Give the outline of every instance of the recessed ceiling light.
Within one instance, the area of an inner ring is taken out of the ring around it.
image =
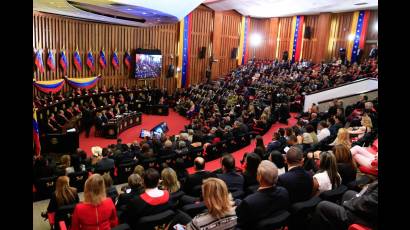
[[[157,21],[162,21],[159,19],[157,19]]]
[[[148,14],[146,12],[142,12],[143,16],[144,15]]]
[[[364,2],[359,2],[361,3],[356,3],[353,5],[365,5],[369,3]]]
[[[126,10],[131,11],[132,9],[131,8],[127,8]]]

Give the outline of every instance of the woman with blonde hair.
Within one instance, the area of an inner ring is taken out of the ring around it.
[[[73,213],[71,230],[93,230],[97,229],[102,230],[109,230],[114,227],[118,224],[118,220],[116,210],[114,204],[111,199],[106,197],[105,185],[103,177],[99,174],[94,174],[88,178],[85,183],[84,194],[84,202],[77,204],[75,209]]]
[[[59,167],[60,173],[57,174],[61,175],[67,175],[75,172],[74,168],[71,165],[71,159],[70,155],[63,155],[62,157],[61,155],[60,161],[61,165]]]
[[[329,145],[334,146],[340,144],[341,144],[348,148],[349,150],[351,147],[351,143],[350,136],[348,130],[344,128],[340,128],[338,131],[338,133],[336,139]]]
[[[171,194],[179,191],[180,189],[180,183],[178,180],[176,172],[171,168],[169,166],[168,168],[164,168],[161,173],[162,184],[162,188],[165,190],[169,190],[167,191]]]
[[[220,230],[227,229],[234,229],[237,223],[237,218],[236,213],[234,207],[234,203],[226,185],[225,182],[220,179],[216,178],[209,178],[203,181],[202,189],[203,199],[204,203],[208,210],[207,213],[200,214],[194,217],[191,222],[187,226],[187,230],[196,229],[216,229]]]
[[[366,114],[364,114],[361,119],[361,125],[363,126],[358,127],[351,128],[353,127],[351,127],[348,129],[350,134],[357,134],[359,139],[364,136],[364,134],[371,132],[373,126],[372,125],[372,121],[370,117]]]

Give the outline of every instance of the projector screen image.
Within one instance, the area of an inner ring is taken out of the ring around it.
[[[159,77],[161,74],[162,62],[162,55],[146,54],[136,54],[135,75],[136,78],[144,79],[147,78],[152,78]]]

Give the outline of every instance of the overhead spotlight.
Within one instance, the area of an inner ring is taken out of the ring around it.
[[[355,36],[353,35],[355,34],[350,34],[349,33],[348,38],[349,41],[353,41]]]
[[[131,11],[132,9],[131,8],[127,8],[126,10]]]
[[[378,31],[378,23],[377,21],[374,25],[373,29],[375,30],[373,31]]]
[[[262,41],[262,36],[260,35],[261,34],[255,33],[251,35],[250,40],[251,46],[256,47],[260,45]]]

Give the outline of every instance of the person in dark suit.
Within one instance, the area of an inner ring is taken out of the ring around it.
[[[310,227],[315,230],[338,230],[347,229],[352,224],[357,223],[369,227],[373,229],[377,229],[378,211],[378,181],[376,181],[367,186],[364,187],[360,193],[350,190],[346,192],[343,196],[341,205],[327,201],[322,201],[317,206]]]
[[[222,157],[221,165],[222,163],[222,174],[217,174],[218,178],[223,180],[227,185],[230,192],[240,191],[243,190],[244,183],[244,179],[242,175],[236,172],[235,171],[235,160],[231,154],[227,154]]]
[[[284,187],[288,190],[291,204],[298,202],[305,201],[309,199],[312,195],[313,187],[313,176],[303,169],[303,153],[301,149],[297,147],[293,146],[286,152],[286,163],[289,171],[279,176],[278,185]]]
[[[309,124],[313,126],[315,130],[316,133],[317,131],[317,126],[320,121],[320,119],[318,118],[316,113],[311,113],[311,118]]]
[[[115,167],[115,163],[113,159],[108,158],[108,151],[102,151],[102,159],[97,162],[95,166],[95,170],[93,171],[98,172],[107,171],[111,170]]]
[[[194,167],[196,172],[195,173],[188,176],[185,183],[183,187],[183,191],[188,195],[196,197],[199,197],[201,192],[200,190],[198,191],[194,191],[193,188],[202,185],[202,181],[210,177],[217,177],[214,173],[204,170],[205,166],[205,160],[201,157],[196,157],[194,161]],[[198,192],[200,193],[195,193]]]
[[[106,126],[107,123],[103,121],[105,121],[106,120],[102,117],[102,113],[98,112],[97,112],[95,120],[95,126],[96,130],[104,130]]]
[[[280,150],[280,149],[282,145],[283,144],[279,141],[280,137],[280,134],[277,132],[275,132],[272,137],[272,141],[268,144],[266,151],[268,153],[269,153],[275,150]]]
[[[83,111],[82,112],[83,116],[82,117],[82,123],[84,127],[85,131],[86,138],[87,137],[89,137],[89,134],[92,126],[94,122],[94,121],[93,117],[92,112],[88,107],[89,106],[85,106]]]
[[[286,210],[290,204],[288,191],[283,187],[275,185],[278,179],[278,169],[273,163],[267,160],[263,160],[260,164],[257,170],[257,179],[260,186],[256,192],[246,197],[236,209],[237,218],[237,227],[241,229],[253,229],[255,224],[259,221],[270,216],[275,213],[281,210]]]

